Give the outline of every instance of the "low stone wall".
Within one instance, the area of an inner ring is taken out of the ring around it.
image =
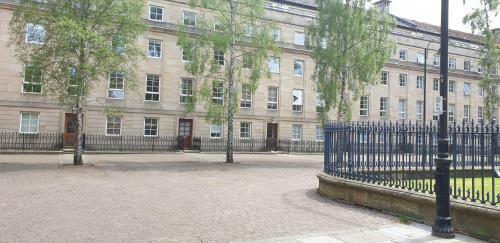
[[[334,199],[368,207],[388,212],[407,216],[419,221],[422,221],[428,224],[433,224],[435,219],[435,196],[426,194],[361,182],[344,179],[332,176],[322,172],[317,175],[319,182],[318,192],[323,196],[330,197]],[[491,239],[500,241],[500,208],[489,206],[470,203],[452,199],[451,211],[452,217],[452,223],[455,229],[459,231],[483,238]]]

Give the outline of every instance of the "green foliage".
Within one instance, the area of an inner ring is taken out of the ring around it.
[[[249,84],[253,93],[256,89],[261,79],[270,77],[268,69],[268,58],[272,55],[276,55],[279,51],[277,44],[269,33],[274,27],[273,23],[263,19],[264,11],[264,0],[190,0],[189,2],[192,8],[201,8],[205,11],[197,15],[197,24],[195,28],[179,24],[179,36],[177,44],[183,51],[186,60],[185,69],[199,84],[200,89],[193,102],[201,101],[207,110],[207,121],[220,124],[227,121],[228,113],[236,112],[239,102],[239,90],[242,84]],[[214,103],[212,98],[214,79],[223,84],[224,100],[222,104]],[[244,69],[244,60],[251,63],[251,70]],[[221,55],[219,61],[215,61],[214,52],[220,52]],[[195,105],[186,106],[187,112],[191,112]]]
[[[103,80],[108,80],[110,72],[119,72],[125,75],[127,83],[127,88],[134,88],[136,83],[135,74],[137,59],[143,55],[141,50],[136,47],[137,40],[146,30],[147,26],[142,17],[144,6],[143,1],[129,0],[48,0],[46,4],[30,0],[21,0],[18,5],[10,22],[10,44],[15,46],[16,56],[20,63],[28,63],[41,67],[43,74],[42,86],[44,93],[57,99],[63,103],[78,105],[82,103],[94,86],[95,82]],[[27,26],[40,26],[43,34],[43,45],[26,42]]]
[[[485,92],[484,104],[485,110],[484,118],[488,119],[492,119],[494,114],[493,113],[498,106],[499,98],[494,87],[496,87],[500,82],[500,77],[497,71],[500,60],[500,45],[498,41],[500,38],[500,32],[494,33],[491,25],[493,20],[498,16],[498,13],[500,2],[499,0],[480,0],[482,8],[474,9],[473,12],[464,17],[463,22],[471,27],[473,33],[478,34],[482,37],[482,45],[480,51],[480,64],[483,69],[482,78],[480,85]]]
[[[389,38],[390,30],[396,26],[395,20],[387,14],[382,13],[377,9],[366,9],[366,1],[360,0],[345,1],[339,0],[318,0],[319,18],[306,31],[311,40],[312,56],[316,63],[315,71],[313,77],[316,83],[317,91],[323,95],[324,107],[320,113],[322,122],[328,119],[328,112],[336,107],[339,120],[351,120],[351,104],[362,95],[366,86],[375,83],[379,80],[378,76],[381,69],[395,50],[395,43]]]

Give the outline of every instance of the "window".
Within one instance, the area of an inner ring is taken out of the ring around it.
[[[121,135],[121,126],[122,118],[120,117],[113,116],[109,116],[107,117],[106,128],[106,135],[110,135],[117,136]]]
[[[405,87],[407,83],[407,74],[400,74],[399,77],[399,81],[400,87]]]
[[[417,63],[420,64],[424,64],[425,62],[425,54],[423,53],[417,53]]]
[[[244,69],[251,70],[253,66],[253,56],[250,54],[249,53],[245,53],[242,57],[242,68]]]
[[[127,50],[126,46],[125,42],[126,43],[125,37],[120,35],[116,35],[112,37],[112,50],[117,54],[124,54],[126,51]]]
[[[145,118],[144,121],[144,136],[158,136],[158,119],[156,118]]]
[[[448,65],[449,68],[452,69],[456,69],[456,59],[452,58],[449,58]]]
[[[451,80],[449,80],[448,85],[448,91],[451,93],[455,92],[455,81]]]
[[[368,116],[369,112],[369,101],[368,96],[361,96],[360,99],[360,111],[359,115],[362,116]]]
[[[439,115],[434,114],[432,118],[433,121],[439,121]]]
[[[149,57],[156,58],[161,58],[161,55],[162,45],[161,41],[157,40],[149,40],[149,51],[148,53]]]
[[[196,26],[196,20],[197,14],[193,12],[185,11],[183,11],[183,24],[187,26],[192,26],[192,27]]]
[[[435,91],[439,91],[439,86],[440,80],[438,79],[434,79],[433,82],[433,90]]]
[[[211,124],[210,127],[210,137],[213,138],[222,138],[222,134],[223,128],[222,124]]]
[[[298,141],[302,140],[302,125],[293,124],[292,127],[292,140],[294,141]]]
[[[34,134],[38,133],[39,119],[39,115],[38,113],[28,112],[23,112],[21,113],[20,124],[20,133],[27,134]]]
[[[435,66],[440,66],[440,55],[434,55],[433,64]]]
[[[269,63],[269,71],[272,73],[280,73],[280,58],[278,57],[271,57]]]
[[[424,102],[422,101],[416,101],[416,118],[418,121],[422,121],[423,119]]]
[[[244,35],[247,37],[251,37],[253,35],[254,31],[253,26],[245,26],[244,29]]]
[[[294,88],[293,93],[293,111],[298,112],[302,112],[303,110],[303,90],[295,90]]]
[[[241,122],[240,125],[240,138],[247,138],[245,139],[251,138],[251,123],[247,122]]]
[[[77,72],[76,68],[72,67],[69,70],[69,79],[68,90],[68,94],[72,96],[76,96],[78,93],[78,85]]]
[[[478,95],[481,97],[485,96],[484,95],[484,89],[481,87],[479,87],[479,91]]]
[[[25,65],[24,68],[23,90],[24,93],[41,93],[42,91],[42,71],[40,67],[32,65]]]
[[[294,43],[297,45],[304,45],[305,43],[305,37],[304,33],[300,32],[295,32],[295,39]]]
[[[272,39],[276,42],[277,42],[281,40],[281,33],[280,29],[272,29],[270,33],[271,37],[271,39]]]
[[[108,94],[108,98],[115,99],[123,99],[124,97],[124,75],[121,73],[117,73],[115,72],[110,74],[109,79]]]
[[[276,87],[268,87],[268,100],[267,109],[270,110],[277,110],[278,108],[278,88]]]
[[[224,30],[224,26],[222,25],[222,21],[218,19],[218,20],[215,21],[214,26],[214,31],[221,32],[225,31]]]
[[[477,71],[478,73],[482,73],[483,71],[483,69],[481,65],[478,65],[477,67]]]
[[[163,22],[163,18],[164,12],[163,14],[164,9],[162,7],[154,6],[150,6],[149,19],[153,21]]]
[[[466,96],[470,96],[472,91],[471,89],[471,85],[470,83],[464,82],[464,95]]]
[[[294,60],[294,72],[295,76],[299,76],[302,77],[304,72],[304,61],[300,60]]]
[[[424,77],[422,76],[417,76],[416,84],[416,88],[419,89],[423,89],[424,85]]]
[[[216,105],[223,105],[224,101],[224,90],[223,83],[219,81],[214,81],[212,84],[212,103]]]
[[[194,102],[193,95],[193,81],[192,79],[184,78],[182,80],[181,78],[180,89],[180,102],[183,103],[192,103]]]
[[[381,118],[387,118],[388,116],[388,97],[381,97],[380,100],[380,109],[379,113]]]
[[[324,131],[322,126],[316,126],[316,131],[315,138],[316,136],[316,141],[324,141]]]
[[[406,119],[406,115],[407,101],[406,99],[400,99],[399,102],[399,119]]]
[[[189,46],[190,47],[183,48],[182,51],[182,61],[185,62],[189,62],[193,60],[194,50],[195,52],[194,48]]]
[[[470,105],[464,105],[464,116],[463,121],[464,123],[468,123],[469,122],[470,112]]]
[[[464,71],[470,72],[471,70],[471,62],[467,60],[465,61],[464,62]]]
[[[159,101],[160,95],[159,91],[160,81],[160,77],[159,75],[149,74],[147,76],[146,87],[145,101]]]
[[[478,115],[477,113],[478,120],[480,123],[483,119],[484,114],[483,111],[483,107],[478,107]]]
[[[225,60],[224,53],[225,52],[221,51],[214,50],[214,63],[222,66],[225,64]]]
[[[455,105],[453,104],[449,104],[448,107],[448,121],[450,122],[454,122],[455,120]]]
[[[389,77],[389,73],[384,71],[382,72],[381,73],[381,84],[384,85],[388,85]]]
[[[43,26],[41,25],[29,23],[26,28],[26,41],[27,43],[36,44],[44,44],[45,34],[45,30]]]
[[[325,102],[323,97],[323,93],[321,92],[316,92],[316,112],[322,112],[325,106]]]
[[[242,84],[242,93],[240,103],[240,107],[243,108],[251,108],[252,106],[252,92],[249,84]]]
[[[399,60],[404,61],[408,60],[407,59],[407,51],[405,50],[400,50],[399,53]]]

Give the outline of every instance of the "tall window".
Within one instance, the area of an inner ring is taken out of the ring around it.
[[[240,125],[240,138],[247,138],[245,139],[251,138],[251,123],[247,122],[241,122]]]
[[[218,105],[223,105],[224,101],[224,87],[222,82],[218,81],[214,81],[212,84],[212,103]]]
[[[41,25],[29,23],[26,28],[26,41],[27,43],[36,44],[44,44],[45,34],[45,30],[43,26]]]
[[[78,93],[78,84],[77,73],[77,69],[73,67],[72,66],[69,70],[69,79],[68,90],[68,94],[72,96],[76,96]]]
[[[449,58],[448,65],[449,68],[452,69],[456,69],[456,59],[452,58]]]
[[[420,64],[424,64],[425,62],[425,54],[423,53],[417,53],[417,63]]]
[[[448,107],[448,121],[450,122],[454,122],[455,120],[455,105],[453,104],[449,104]]]
[[[251,108],[252,106],[252,92],[249,84],[242,84],[242,88],[241,92],[242,92],[240,103],[240,107],[243,108]]]
[[[106,135],[108,135],[119,136],[121,133],[121,126],[122,118],[117,116],[109,116],[107,117],[106,126]]]
[[[193,27],[196,26],[196,20],[197,14],[193,12],[185,11],[183,11],[183,23],[184,25]]]
[[[253,59],[252,61],[253,56],[251,54],[247,53],[242,56],[242,68],[245,69],[251,70],[253,66]]]
[[[464,105],[464,115],[463,122],[467,123],[469,122],[470,114],[470,105]]]
[[[294,60],[294,72],[295,76],[299,76],[302,77],[304,73],[304,61],[300,60]]]
[[[406,119],[407,102],[407,100],[405,99],[400,99],[399,102],[399,119],[403,120]]]
[[[41,93],[42,89],[42,72],[41,68],[33,65],[25,65],[24,68],[23,90],[24,93]]]
[[[254,31],[253,26],[245,26],[244,29],[244,35],[247,37],[251,37],[253,35]]]
[[[464,82],[464,95],[466,96],[470,96],[472,92],[471,84],[466,82]]]
[[[480,123],[483,119],[484,114],[483,111],[483,107],[479,106],[478,109],[478,115],[477,113],[478,120]]]
[[[127,49],[124,36],[120,35],[116,35],[112,37],[112,49],[115,53],[119,54],[123,54],[125,53]]]
[[[295,32],[295,39],[294,43],[297,45],[305,45],[305,36],[303,32]]]
[[[211,124],[210,127],[210,137],[213,138],[222,138],[222,134],[223,128],[222,124]]]
[[[294,141],[298,141],[302,140],[302,125],[293,124],[292,127],[292,140]]]
[[[316,126],[316,131],[315,138],[316,136],[316,141],[324,141],[324,130],[322,126]]]
[[[399,53],[399,60],[404,61],[408,60],[407,59],[407,51],[405,50],[400,50]]]
[[[388,85],[389,77],[389,73],[384,71],[382,72],[381,73],[381,84],[384,85]]]
[[[160,97],[160,75],[148,74],[147,76],[146,85],[146,89],[145,100],[148,101],[159,101]]]
[[[222,66],[225,64],[225,60],[224,53],[225,52],[221,51],[214,50],[214,63]]]
[[[21,113],[20,122],[20,133],[27,134],[34,134],[38,133],[39,119],[39,115],[38,113],[28,112],[23,112]]]
[[[275,41],[277,42],[281,40],[281,30],[279,29],[272,29],[270,32],[271,38]]]
[[[293,108],[292,110],[296,112],[302,112],[303,110],[303,90],[295,90],[294,88],[293,93],[293,97],[292,95],[293,101]]]
[[[123,99],[124,97],[124,75],[121,73],[118,73],[114,72],[110,74],[109,79],[108,94],[108,98],[115,99]]]
[[[190,47],[186,47],[188,48],[183,48],[182,51],[182,61],[185,62],[189,62],[193,60],[194,50],[195,52],[194,48]]]
[[[440,55],[436,54],[437,55],[434,55],[433,61],[433,65],[436,66],[440,66]]]
[[[424,85],[424,77],[422,76],[417,76],[416,84],[416,88],[419,89],[423,89]]]
[[[144,136],[158,136],[158,118],[145,118],[144,121]]]
[[[360,99],[360,110],[359,112],[360,116],[368,116],[369,112],[369,101],[368,96],[361,96]]]
[[[149,49],[148,53],[149,57],[156,58],[161,58],[162,45],[161,41],[157,40],[149,40]]]
[[[193,81],[192,79],[184,78],[182,80],[181,78],[180,89],[180,102],[183,103],[193,103]]]
[[[440,80],[438,79],[434,79],[433,82],[433,90],[435,91],[439,91],[439,84]]]
[[[477,71],[478,73],[482,73],[483,71],[482,67],[479,63],[477,66]]]
[[[150,20],[154,21],[163,22],[163,14],[164,16],[163,10],[165,10],[161,7],[155,6],[150,6],[149,17]]]
[[[267,109],[270,110],[277,110],[278,108],[278,88],[276,87],[268,87],[268,96]]]
[[[399,81],[400,87],[405,87],[407,83],[407,74],[400,74],[399,77]]]
[[[389,117],[388,116],[389,106],[389,98],[387,97],[380,97],[380,117],[385,118]]]
[[[478,95],[481,97],[485,96],[484,95],[484,89],[481,87],[479,87],[479,90]]]
[[[455,81],[453,80],[449,80],[448,85],[448,91],[451,93],[455,92]]]
[[[471,62],[467,60],[465,61],[464,62],[464,71],[470,72],[471,70]]]
[[[316,112],[318,112],[318,113],[322,111],[323,111],[323,110],[325,106],[325,102],[323,97],[323,93],[321,92],[316,92]]]
[[[280,58],[278,57],[271,57],[269,61],[269,71],[272,73],[280,73]]]
[[[422,101],[416,101],[416,118],[418,121],[422,121],[423,120],[423,116],[424,102]]]

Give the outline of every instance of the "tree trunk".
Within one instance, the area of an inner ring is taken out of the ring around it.
[[[77,131],[76,142],[74,146],[74,165],[82,165],[83,163],[82,154],[83,156],[83,116],[82,109],[79,103],[75,106],[75,107],[77,119],[76,130]]]
[[[346,106],[349,105],[351,105],[346,102],[347,97],[346,88],[346,82],[344,78],[343,77],[340,81],[341,83],[340,98],[337,113],[337,119],[340,121],[344,121],[346,118]],[[341,76],[345,77],[345,73]]]
[[[233,127],[234,105],[234,80],[236,52],[235,47],[236,49],[236,35],[234,27],[235,21],[235,9],[234,2],[231,0],[230,3],[230,8],[231,14],[230,12],[231,23],[230,25],[232,37],[232,41],[230,49],[230,59],[228,77],[228,117],[227,121],[228,125],[227,143],[226,150],[226,163],[234,163],[233,154]]]

